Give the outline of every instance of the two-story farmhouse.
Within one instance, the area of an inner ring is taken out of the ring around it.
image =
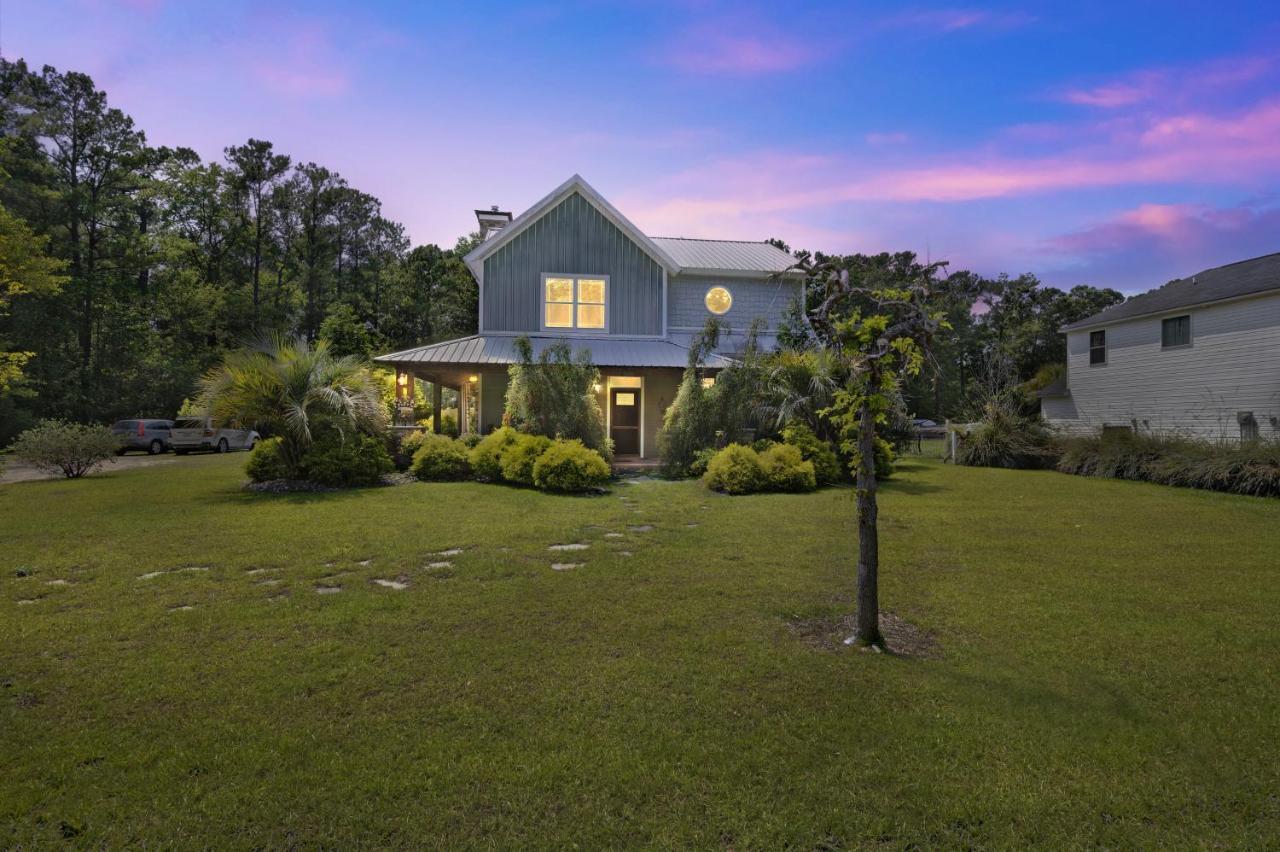
[[[587,349],[601,373],[600,402],[617,455],[653,458],[657,456],[657,434],[689,357],[688,345],[710,317],[721,318],[728,330],[706,367],[721,369],[742,345],[753,322],[760,319],[760,346],[771,347],[788,304],[802,296],[802,279],[787,272],[795,260],[769,243],[646,236],[577,174],[518,217],[496,210],[477,211],[483,241],[464,259],[479,285],[479,327],[476,335],[384,355],[376,360],[394,366],[405,384],[409,375],[433,383],[437,415],[441,386],[460,391],[463,421],[485,434],[502,423],[508,366],[518,362],[515,341],[522,334],[530,339],[535,355],[553,342],[566,339],[576,350]]]
[[[1051,424],[1066,431],[1082,433],[1118,429],[1218,440],[1246,440],[1280,436],[1280,257],[1278,253],[1202,271],[1116,305],[1086,319],[1061,328],[1067,336],[1068,363],[1066,379],[1040,391],[1042,413]]]

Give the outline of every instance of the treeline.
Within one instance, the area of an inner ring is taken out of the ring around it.
[[[1058,329],[1124,300],[1122,292],[1080,284],[1066,291],[1042,285],[1034,275],[984,277],[965,270],[937,275],[933,294],[951,325],[932,342],[929,365],[903,387],[905,409],[910,415],[938,419],[979,419],[985,402],[1018,386],[1034,390],[1061,374],[1066,361],[1066,340]],[[837,262],[866,283],[884,286],[918,279],[926,268],[912,252],[841,256]],[[781,339],[789,343],[802,343],[807,336],[797,311],[789,319]],[[808,292],[806,309],[811,310],[823,300],[822,292]],[[772,241],[780,247],[789,250],[782,241]],[[818,253],[818,260],[833,259]]]
[[[0,233],[5,297],[0,303],[0,443],[39,417],[102,421],[125,416],[172,416],[197,381],[229,349],[270,330],[331,339],[339,350],[363,355],[475,332],[478,292],[460,258],[475,244],[475,234],[446,249],[431,244],[411,249],[402,226],[384,217],[378,199],[351,186],[337,172],[311,162],[296,162],[264,140],[226,147],[222,162],[205,162],[191,149],[148,146],[144,132],[84,75],[0,60]],[[15,285],[14,259],[30,255],[52,258],[42,287]]]

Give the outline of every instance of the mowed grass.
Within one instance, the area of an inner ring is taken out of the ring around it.
[[[478,484],[424,484],[323,495],[272,497],[240,492],[242,455],[60,481],[0,485],[0,845],[210,847],[679,847],[774,848],[1274,845],[1280,825],[1280,502],[1138,484],[910,461],[882,494],[883,607],[935,635],[942,656],[920,660],[803,642],[791,625],[850,613],[855,542],[850,490],[727,499],[691,483],[619,484],[608,497],[573,498]],[[551,552],[548,545],[578,542],[585,551]]]

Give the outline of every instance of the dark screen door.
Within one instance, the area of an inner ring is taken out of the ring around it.
[[[639,453],[640,445],[640,390],[632,388],[612,388],[610,394],[611,416],[610,415],[611,431],[615,453],[621,455],[634,455]]]

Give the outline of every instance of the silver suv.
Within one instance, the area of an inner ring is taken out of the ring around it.
[[[169,420],[139,419],[119,420],[111,426],[111,431],[122,438],[122,443],[116,454],[121,455],[130,450],[145,451],[152,455],[164,453],[171,448],[171,431],[175,423]]]

